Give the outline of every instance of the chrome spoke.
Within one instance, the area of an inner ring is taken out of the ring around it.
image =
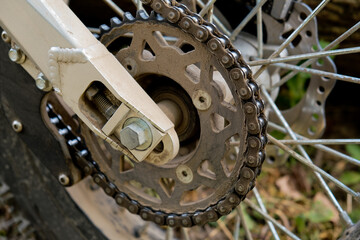
[[[280,224],[273,218],[268,214],[263,211],[248,199],[244,199],[244,201],[243,202],[261,215],[267,220],[271,222],[278,228],[283,232],[293,239],[298,240],[300,240],[300,238],[296,236],[296,235],[292,233],[286,228],[282,225]]]
[[[213,9],[214,3],[217,1],[215,0],[211,0],[206,3],[206,4],[199,13],[199,15],[203,17],[207,14],[208,14],[209,11],[212,7]]]
[[[214,23],[219,27],[222,32],[223,30],[224,34],[225,34],[229,36],[231,35],[231,33],[223,24],[216,16],[213,16]],[[206,7],[205,6],[205,4],[200,0],[196,0],[196,3],[202,8]]]
[[[266,208],[257,189],[256,186],[253,190],[253,192],[260,208],[263,212],[267,214],[268,213]],[[268,220],[266,220],[267,224],[268,224],[269,228],[272,233],[275,240],[280,240],[280,239],[272,222]]]
[[[110,8],[122,18],[124,17],[124,11],[119,7],[111,0],[103,0]]]
[[[250,12],[242,21],[234,30],[231,34],[230,36],[230,40],[233,41],[235,40],[238,35],[248,23],[255,15],[261,7],[265,4],[267,0],[261,0]]]
[[[333,50],[319,52],[302,54],[287,57],[275,58],[271,58],[252,61],[248,62],[249,65],[252,66],[267,65],[276,63],[280,63],[293,61],[297,61],[312,58],[319,58],[328,56],[332,56],[348,54],[356,53],[360,52],[360,47],[352,47],[354,48],[349,48]]]
[[[272,59],[280,55],[280,54],[295,38],[307,25],[321,10],[322,8],[326,6],[326,4],[331,0],[323,0],[312,12],[296,29],[277,49],[277,50],[270,55],[268,59]],[[267,67],[268,66],[264,65],[254,74],[254,78],[256,79]]]
[[[236,211],[240,218],[241,224],[242,222],[243,229],[244,229],[247,240],[253,240],[249,227],[248,227],[246,222],[245,219],[243,212],[242,208],[241,210],[241,205],[239,205],[236,209]]]
[[[257,13],[257,31],[258,49],[258,56],[259,58],[263,58],[263,35],[262,14],[262,10],[261,6],[260,6]],[[262,0],[257,0],[257,4],[259,5],[261,1]]]
[[[359,22],[345,32],[329,44],[323,49],[320,50],[320,52],[330,50],[339,44],[344,40],[346,39],[360,28],[360,20]],[[295,76],[297,72],[290,72],[290,73],[283,77],[282,77],[280,81],[273,85],[273,88],[279,87],[280,86],[289,80],[294,76]],[[300,67],[307,67],[309,66],[317,60],[315,59],[309,59],[300,65]]]
[[[342,208],[330,189],[327,184],[324,180],[319,172],[315,172],[315,175],[321,186],[329,197],[332,202],[335,206],[338,211],[340,216],[344,221],[347,225],[352,225],[352,221],[346,212]],[[297,138],[295,134],[292,130],[282,114],[268,93],[264,86],[261,86],[262,94],[273,109],[275,113],[279,119],[282,123],[286,130],[293,140],[297,140]],[[300,152],[304,157],[300,156],[305,160],[305,162],[312,164],[312,162],[310,158],[305,150],[302,146],[298,145],[297,147]]]
[[[319,173],[320,174],[327,179],[331,181],[337,186],[347,193],[351,195],[358,201],[360,201],[360,193],[356,192],[348,187],[340,181],[317,166],[310,162],[305,158],[290,148],[283,144],[278,140],[270,135],[268,135],[269,140],[274,144],[299,161],[306,166],[310,168],[315,172]]]
[[[235,222],[234,233],[234,239],[237,240],[239,239],[240,229],[241,218],[240,217],[238,213],[235,218]]]
[[[348,76],[340,74],[328,72],[320,70],[308,68],[303,67],[289,64],[281,63],[276,63],[272,65],[285,69],[292,70],[294,71],[292,73],[296,74],[298,72],[310,73],[311,74],[325,77],[338,80],[349,82],[353,83],[360,84],[360,78]],[[281,86],[284,82],[280,84],[279,85],[280,81],[272,86],[273,89],[276,86]]]
[[[360,139],[314,139],[310,140],[279,140],[282,144],[293,145],[314,145],[318,144],[331,145],[351,144],[360,144]]]
[[[358,160],[340,152],[333,149],[320,144],[315,144],[314,147],[327,153],[339,158],[339,159],[344,160],[355,165],[360,166],[360,160]],[[287,133],[286,129],[272,122],[270,122],[269,121],[268,126],[283,133]],[[298,134],[295,134],[297,138],[305,140],[311,140],[307,138]]]

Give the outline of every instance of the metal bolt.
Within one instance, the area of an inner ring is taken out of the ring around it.
[[[121,143],[127,148],[131,150],[141,146],[146,145],[150,146],[152,141],[152,137],[151,130],[144,120],[143,120],[139,118],[132,118],[130,123],[121,130],[119,136]]]
[[[2,40],[6,43],[10,43],[11,42],[11,38],[9,36],[6,31],[3,31],[1,34],[1,36]]]
[[[25,60],[25,56],[20,49],[15,48],[11,48],[9,51],[8,55],[9,55],[10,60],[19,64],[22,64]]]
[[[12,127],[15,132],[19,133],[23,130],[23,126],[21,122],[17,120],[14,120],[12,123]]]
[[[210,212],[207,214],[208,218],[212,219],[214,216],[212,212]]]
[[[50,91],[52,87],[51,84],[45,77],[41,72],[37,77],[35,81],[36,83],[37,88],[43,91]]]
[[[65,174],[60,174],[58,178],[59,182],[64,186],[68,185],[70,182],[70,181],[69,177]]]
[[[201,216],[196,216],[195,218],[195,222],[198,223],[202,222],[201,221]]]
[[[182,222],[182,223],[184,226],[188,225],[188,220],[187,219],[183,219]]]
[[[229,199],[230,204],[231,203],[235,203],[235,199],[232,195]]]

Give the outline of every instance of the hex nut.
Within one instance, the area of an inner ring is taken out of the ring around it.
[[[143,129],[138,125],[134,123],[128,126],[121,130],[120,135],[120,140],[123,145],[127,148],[131,150],[145,143],[146,139],[145,138],[145,133]]]

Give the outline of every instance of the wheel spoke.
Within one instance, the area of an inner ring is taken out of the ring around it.
[[[360,78],[348,76],[340,74],[328,72],[320,70],[303,67],[289,64],[281,63],[276,63],[272,65],[285,69],[292,70],[294,71],[292,73],[302,72],[309,73],[315,75],[321,76],[333,79],[341,80],[343,81],[355,83],[359,84],[360,82]],[[280,82],[273,85],[273,89],[275,86],[279,86],[285,82],[283,82],[279,85]]]
[[[234,41],[238,35],[248,23],[255,15],[261,7],[265,4],[267,0],[261,0],[250,12],[242,21],[234,30],[231,34],[230,37],[231,41]]]
[[[268,135],[269,140],[274,144],[282,149],[293,157],[298,160],[305,165],[310,168],[314,171],[320,174],[324,177],[331,181],[340,188],[344,191],[353,196],[356,200],[360,201],[360,193],[356,192],[351,189],[334,177],[315,165],[311,162],[310,162],[305,158],[290,148],[283,144],[281,142],[270,135]]]
[[[214,23],[220,28],[220,31],[221,29],[224,33],[225,34],[229,36],[230,36],[231,33],[222,23],[216,16],[213,16]],[[205,4],[200,0],[198,0],[196,1],[198,5],[202,8],[204,8]]]
[[[359,22],[345,32],[340,36],[325,47],[324,49],[320,50],[320,52],[329,50],[340,44],[342,41],[346,39],[360,28],[360,20]],[[273,88],[279,87],[280,86],[289,80],[294,76],[295,76],[297,72],[292,72],[281,78],[281,80],[277,83],[273,85]],[[307,67],[309,66],[317,60],[315,59],[309,59],[300,65],[300,67]]]
[[[339,158],[355,165],[360,166],[360,161],[347,155],[333,149],[320,144],[315,144],[314,147],[327,153],[331,154],[331,155]],[[283,133],[287,133],[286,129],[272,122],[270,122],[268,123],[269,127],[270,127]],[[305,140],[311,140],[307,138],[298,134],[295,134],[297,138]]]
[[[265,213],[267,214],[267,211],[265,206],[258,191],[256,187],[253,190],[253,192],[257,201],[259,205],[261,210]],[[280,239],[272,222],[268,220],[266,220],[267,224],[268,224],[269,228],[272,233],[275,240],[280,240]]]
[[[335,206],[336,208],[339,212],[340,216],[348,225],[352,225],[352,221],[348,215],[342,208],[337,200],[324,180],[319,172],[315,172],[315,176],[316,176],[320,184]],[[297,140],[297,138],[282,114],[268,93],[264,86],[261,86],[262,93],[265,98],[273,109],[275,113],[279,119],[282,123],[286,130],[293,140]],[[302,146],[298,145],[297,147],[300,152],[304,157],[296,153],[298,155],[309,165],[313,164],[310,158],[305,150]],[[293,151],[292,149],[289,150]],[[284,146],[287,148],[285,145]],[[341,186],[342,182],[340,185]]]
[[[206,3],[206,4],[199,13],[199,15],[203,17],[208,13],[211,8],[213,8],[214,4],[217,1],[215,0],[211,0]]]
[[[249,65],[252,66],[267,65],[276,63],[280,63],[293,61],[297,61],[312,58],[319,58],[329,56],[343,55],[346,54],[356,53],[360,52],[360,47],[352,47],[354,48],[349,48],[333,50],[319,52],[302,54],[287,57],[275,58],[271,58],[252,61],[248,62]]]
[[[249,240],[253,240],[249,227],[248,227],[246,222],[245,219],[243,212],[242,208],[241,210],[241,205],[236,208],[236,209],[238,216],[239,214],[240,220],[242,223],[243,228],[245,232],[246,238]]]
[[[124,11],[111,0],[103,0],[110,8],[122,18],[124,17]]]
[[[310,140],[279,140],[282,144],[291,145],[314,145],[318,144],[331,145],[350,144],[360,144],[360,139],[314,139]]]
[[[273,218],[269,215],[263,211],[248,199],[244,199],[244,203],[246,204],[261,215],[267,220],[271,222],[278,228],[283,232],[293,239],[296,240],[300,240],[300,238],[296,236],[296,235],[292,233],[286,228],[282,225],[280,224]]]
[[[262,10],[261,6],[260,6],[257,12],[257,31],[258,49],[258,56],[259,58],[263,58],[263,30],[262,25],[263,27],[262,20]],[[258,6],[261,2],[261,0],[257,0],[257,4]]]
[[[268,59],[272,59],[280,55],[280,54],[296,37],[307,25],[321,10],[330,0],[323,0],[312,12],[296,29],[278,48],[277,50],[270,55]],[[267,65],[263,65],[254,75],[254,77],[255,79],[260,76],[260,75],[267,67]]]

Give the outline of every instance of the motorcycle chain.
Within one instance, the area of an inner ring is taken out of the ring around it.
[[[113,197],[118,205],[125,208],[131,213],[140,215],[143,220],[151,221],[159,225],[167,225],[171,227],[190,227],[216,221],[220,217],[228,214],[245,198],[247,193],[255,186],[255,178],[261,173],[261,166],[265,158],[265,146],[267,142],[266,132],[267,122],[263,112],[264,104],[260,97],[259,89],[252,76],[252,72],[243,59],[240,53],[230,42],[227,36],[223,34],[212,24],[207,22],[197,14],[192,12],[185,6],[174,1],[160,0],[143,0],[143,3],[150,5],[163,19],[174,26],[193,36],[196,40],[206,45],[210,52],[214,54],[227,71],[228,76],[233,80],[236,86],[236,92],[240,98],[244,111],[247,131],[246,150],[243,157],[244,163],[239,173],[239,177],[233,188],[221,200],[205,209],[200,209],[194,212],[181,214],[169,213],[153,209],[149,206],[144,206],[135,200],[131,199],[126,193],[120,191],[101,170],[98,164],[92,159],[91,154],[86,147],[85,141],[81,138],[81,134],[72,129],[69,124],[65,123],[61,115],[57,114],[55,107],[48,103],[46,109],[51,121],[57,128],[60,134],[66,139],[68,147],[73,156],[74,161],[86,177],[90,175],[96,184],[100,186],[108,196]],[[148,16],[145,12],[139,11],[136,18],[132,17],[130,13],[125,13],[124,22],[132,22],[138,19],[147,20]],[[122,22],[114,17],[111,21],[111,28],[120,26]],[[101,34],[106,34],[112,30],[109,26],[101,25]],[[160,19],[152,13],[149,18]]]

